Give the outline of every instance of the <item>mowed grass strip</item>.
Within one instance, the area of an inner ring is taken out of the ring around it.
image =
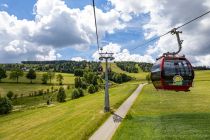
[[[94,94],[90,95],[74,100],[69,101],[65,103],[59,104],[53,107],[42,108],[20,112],[12,113],[8,115],[4,116],[0,116],[0,138],[5,140],[10,139],[21,140],[25,139],[30,140],[30,139],[34,140],[41,139],[66,139],[70,140],[81,139],[87,139],[104,121],[110,114],[108,113],[104,114],[103,111],[104,98],[104,94],[101,92]],[[121,103],[136,89],[137,85],[135,84],[123,84],[119,86],[110,89],[110,98],[111,108],[114,109],[118,108]]]
[[[205,70],[207,71],[195,71],[195,77],[194,81],[210,81],[210,70]]]
[[[74,74],[64,73],[55,73],[55,78],[51,81],[53,85],[54,84],[58,84],[58,82],[56,80],[56,75],[60,74],[63,75],[64,78],[63,83],[64,84],[74,84]],[[32,80],[33,83],[40,84],[42,83],[42,76],[44,73],[48,73],[46,72],[36,72],[36,74],[37,76],[35,80]],[[10,73],[8,70],[7,74],[7,78],[3,79],[2,80],[3,84],[4,82],[7,83],[16,83],[16,80],[10,79],[9,77]],[[19,78],[19,83],[30,83],[30,80],[26,78],[26,76],[27,72],[24,72],[24,76]],[[49,80],[48,83],[50,82]]]
[[[141,81],[146,82],[146,74],[147,76],[148,72],[143,72],[139,67],[139,73],[131,73],[124,71],[117,66],[116,63],[111,63],[110,62],[109,67],[111,67],[111,70],[117,73],[124,73],[134,78],[135,78],[136,81]],[[102,63],[103,70],[105,71],[105,63]]]
[[[23,94],[23,96],[28,96],[29,94],[34,92],[35,91],[39,92],[37,91],[44,89],[42,90],[47,90],[47,89],[51,90],[51,87],[58,88],[59,86],[48,85],[40,84],[24,84],[8,83],[0,83],[0,92],[1,96],[5,96],[8,92],[8,91],[12,91],[13,93],[18,95],[20,97],[21,94]]]
[[[141,139],[145,140],[158,139],[169,139],[171,140],[176,139],[197,140],[210,139],[210,90],[209,86],[210,84],[210,80],[206,81],[209,76],[204,74],[209,73],[209,71],[205,71],[203,72],[196,72],[196,76],[194,86],[190,92],[184,92],[162,91],[156,91],[151,84],[144,87],[143,91],[137,99],[135,103],[126,117],[123,121],[113,138],[113,140],[132,140]]]
[[[56,75],[61,74],[62,74],[64,79],[63,82],[64,85],[69,85],[73,86],[75,77],[73,74],[63,73],[55,73],[55,78],[53,79],[51,85],[49,82],[51,81],[48,81],[48,84],[41,84],[42,82],[41,77],[42,79],[42,74],[45,72],[37,72],[37,78],[32,82],[34,83],[30,84],[30,80],[25,77],[20,77],[19,82],[17,85],[16,80],[9,79],[9,72],[6,73],[8,73],[8,77],[7,78],[2,80],[2,83],[0,83],[0,94],[1,96],[5,96],[8,92],[9,91],[11,91],[15,93],[13,94],[18,94],[19,97],[22,93],[24,97],[25,96],[30,95],[28,94],[35,92],[33,91],[44,90],[51,89],[52,86],[54,86],[54,88],[58,88],[59,86],[57,81],[56,80]],[[23,74],[26,75],[26,73]]]

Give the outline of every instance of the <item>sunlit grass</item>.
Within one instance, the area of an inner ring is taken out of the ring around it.
[[[112,68],[111,69],[111,70],[117,73],[124,73],[134,78],[134,80],[139,81],[139,82],[142,81],[146,82],[146,74],[147,76],[148,72],[143,72],[139,67],[139,72],[137,73],[130,73],[122,70],[115,64],[117,63],[111,63],[107,66]],[[102,63],[103,70],[105,71],[105,63]]]
[[[25,77],[20,77],[19,82],[17,85],[16,80],[9,79],[9,72],[7,72],[8,76],[7,78],[2,80],[2,83],[0,83],[0,94],[1,96],[5,96],[9,90],[13,92],[19,96],[22,94],[24,96],[28,95],[34,91],[51,89],[51,88],[53,85],[56,89],[58,86],[58,82],[56,80],[56,75],[55,78],[52,80],[51,84],[50,84],[49,80],[47,85],[43,84],[40,83],[42,83],[41,79],[44,72],[37,72],[37,77],[34,81],[33,79],[33,84],[30,84],[30,80],[29,80],[24,76]],[[73,85],[74,83],[74,78],[75,78],[73,74],[61,73],[57,73],[54,75],[61,74],[62,74],[64,78],[63,83],[65,85]],[[26,76],[26,73],[25,74]]]
[[[17,140],[30,139],[38,140],[36,139],[66,139],[70,140],[81,139],[87,139],[100,125],[110,114],[103,114],[104,96],[103,92],[94,94],[85,96],[76,100],[72,100],[62,104],[57,104],[56,106],[44,108],[40,108],[32,110],[28,110],[21,112],[12,113],[8,115],[4,116],[0,116],[0,139],[13,139]],[[110,98],[111,108],[115,109],[134,91],[137,86],[136,84],[124,84],[114,88],[110,89]]]
[[[146,86],[145,87],[133,106],[126,118],[123,122],[115,135],[113,139],[117,140],[132,139],[132,140],[139,139],[187,139],[210,139],[210,87],[209,89],[210,81],[210,71],[196,71],[196,74],[194,86],[190,92],[159,91],[156,90],[151,84]]]
[[[62,73],[55,73],[55,78],[51,81],[53,85],[54,84],[58,84],[58,82],[56,80],[56,75],[61,74],[62,74],[64,78],[63,83],[64,84],[74,84],[74,74]],[[32,80],[33,83],[40,84],[42,83],[42,79],[41,81],[43,73],[48,73],[46,72],[36,72],[37,76],[38,77],[34,80]],[[26,73],[28,72],[24,72],[24,76],[19,78],[19,83],[30,83],[30,80],[26,78]],[[7,72],[7,76],[8,74],[7,78],[3,79],[2,80],[3,83],[16,83],[16,80],[13,80],[9,78],[9,76],[10,72]],[[49,80],[48,83],[50,82]]]

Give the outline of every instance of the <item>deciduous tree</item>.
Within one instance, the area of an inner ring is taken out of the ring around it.
[[[7,93],[7,97],[11,100],[14,94],[12,91],[10,91]]]
[[[65,102],[66,96],[65,91],[63,87],[60,87],[57,95],[57,101],[60,102]]]
[[[48,74],[48,77],[50,81],[50,85],[53,78],[54,80],[55,75],[55,72],[54,72],[51,70],[49,70],[47,74]]]
[[[45,73],[42,75],[42,79],[40,80],[42,80],[42,84],[47,84],[47,82],[49,79],[48,75],[49,74]]]
[[[24,76],[23,70],[19,69],[21,68],[17,68],[13,70],[12,70],[10,74],[10,79],[16,80],[17,84],[19,82],[19,78]]]
[[[27,79],[30,79],[30,83],[32,83],[32,80],[35,79],[36,79],[36,74],[35,70],[31,69],[30,69],[26,76]]]
[[[64,78],[63,78],[62,74],[58,74],[56,77],[56,79],[59,83],[59,85],[62,85],[63,83]]]
[[[13,105],[12,107],[12,103],[8,98],[4,97],[2,98],[0,98],[0,114],[5,114],[9,113],[12,109]]]
[[[6,71],[2,68],[0,66],[0,83],[1,81],[1,80],[7,77]]]

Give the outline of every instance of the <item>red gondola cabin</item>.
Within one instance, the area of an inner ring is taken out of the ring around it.
[[[189,88],[193,86],[192,85],[194,77],[194,72],[192,67],[190,63],[184,56],[180,57],[178,57],[174,55],[163,55],[163,56],[159,58],[153,66],[151,70],[151,79],[153,84],[156,89],[170,90],[181,91],[189,91]]]

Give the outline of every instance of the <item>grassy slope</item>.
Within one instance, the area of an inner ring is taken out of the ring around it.
[[[190,92],[159,91],[157,92],[151,84],[145,87],[130,111],[126,118],[123,122],[113,138],[114,140],[135,139],[184,139],[193,139],[197,140],[210,139],[210,89],[208,85],[210,85],[210,71],[197,71],[194,86]]]
[[[96,94],[88,95],[79,99],[66,102],[67,103],[59,104],[57,106],[46,108],[42,108],[20,112],[13,113],[6,116],[0,116],[0,139],[35,139],[87,139],[108,116],[110,114],[103,114],[103,106],[104,96],[101,92]],[[125,84],[111,89],[110,96],[111,107],[114,109],[118,107],[132,92],[138,85],[132,84]]]
[[[56,75],[58,74],[62,74],[64,78],[63,83],[66,84],[73,84],[74,82],[74,76],[73,74],[61,73],[56,73]],[[34,81],[33,79],[33,83],[37,83],[40,84],[42,83],[41,78],[42,78],[42,74],[46,72],[36,72],[37,76],[37,77]],[[20,77],[19,82],[22,83],[30,83],[30,79],[29,81],[25,76],[26,76],[26,72],[24,72],[24,76],[22,77]],[[7,72],[8,77],[6,79],[2,79],[2,82],[7,82],[16,83],[16,80],[9,79],[9,72]],[[52,80],[53,85],[54,84],[57,84],[58,82],[56,81],[56,77],[55,75],[55,79]]]
[[[57,104],[58,103],[56,99],[57,95],[57,92],[53,92],[55,93],[50,93],[45,95],[29,97],[27,96],[16,99],[14,99],[12,100],[14,108],[14,110],[17,109],[21,109],[36,108],[43,106],[46,106],[47,102],[47,101],[49,98],[50,95],[50,98],[53,104]],[[73,88],[72,88],[65,90],[65,91],[67,98],[65,99],[70,100],[71,98]],[[54,86],[54,89],[58,89],[59,88],[58,86]]]
[[[8,91],[13,91],[15,95],[16,94],[21,95],[21,94],[28,95],[28,94],[33,92],[36,91],[43,89],[43,90],[50,89],[51,89],[52,85],[35,84],[23,84],[7,83],[1,83],[0,86],[0,93],[3,97],[6,93],[7,94]]]
[[[24,76],[19,79],[20,83],[18,84],[15,83],[16,81],[9,79],[9,77],[7,77],[7,78],[2,80],[3,83],[0,83],[0,93],[3,97],[8,91],[13,91],[14,93],[19,95],[23,94],[25,95],[30,93],[34,91],[37,91],[42,89],[44,90],[49,89],[53,86],[51,85],[44,85],[40,83],[42,83],[41,79],[43,72],[37,72],[37,79],[32,81],[35,84],[30,84],[30,81]],[[75,78],[73,74],[60,73],[63,75],[64,78],[63,83],[64,84],[74,84],[74,78]],[[52,80],[52,84],[58,84],[55,77],[55,79]],[[59,74],[59,73],[56,73],[56,75]],[[5,83],[8,82],[10,83]]]
[[[108,67],[112,67],[110,68],[115,72],[120,73],[124,73],[126,72],[122,70],[114,63],[110,63],[109,62]],[[105,63],[102,63],[103,71],[105,71]]]
[[[115,72],[120,73],[124,73],[132,77],[133,77],[138,81],[145,81],[146,75],[149,73],[143,72],[141,71],[143,70],[139,70],[139,73],[130,73],[122,70],[115,64],[117,63],[111,63],[108,65],[112,67],[110,68]],[[105,70],[105,63],[102,63],[103,70]]]

